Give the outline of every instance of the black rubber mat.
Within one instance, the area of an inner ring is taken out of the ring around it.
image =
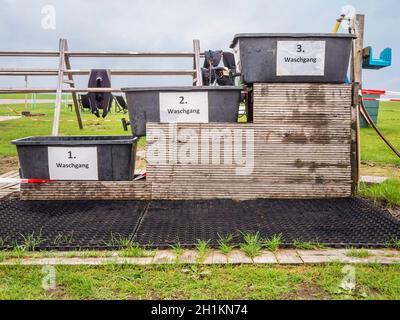
[[[20,201],[10,200],[8,201],[0,201],[0,236],[2,247],[12,247],[36,241],[40,242],[39,249],[58,249],[63,250],[93,248],[101,249],[115,246],[117,241],[111,240],[131,238],[144,210],[148,203],[139,201],[118,201],[113,202],[97,201]]]
[[[217,244],[218,235],[234,234],[234,243],[242,243],[243,233],[258,233],[265,238],[277,234],[282,234],[285,244],[290,245],[294,240],[307,241],[317,241],[334,247],[361,246],[380,247],[393,238],[400,239],[400,223],[384,211],[374,207],[365,200],[349,198],[347,199],[307,200],[264,200],[237,202],[226,200],[200,201],[32,201],[20,201],[12,200],[0,201],[0,247],[13,247],[19,244],[26,244],[28,238],[40,239],[39,249],[56,249],[60,250],[83,249],[115,249],[118,243],[112,241],[112,238],[132,239],[142,245],[151,245],[155,247],[165,247],[178,242],[187,246],[193,246],[199,239],[210,240],[213,245]]]
[[[152,244],[156,246],[164,246],[179,242],[184,245],[193,245],[198,239],[210,240],[213,245],[217,244],[218,235],[233,234],[235,243],[241,243],[244,233],[258,233],[265,238],[281,233],[286,246],[292,244],[294,240],[320,242],[334,247],[351,246],[364,246],[377,247],[384,246],[389,240],[396,238],[400,239],[400,223],[384,211],[374,207],[365,200],[350,198],[346,199],[308,200],[264,200],[237,202],[227,200],[174,202],[168,201],[151,202],[134,237],[135,241],[144,244]]]

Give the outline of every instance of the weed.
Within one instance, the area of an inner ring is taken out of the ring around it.
[[[55,238],[54,237],[53,244],[57,246],[63,245],[67,245],[72,243],[73,239],[73,232],[71,233],[66,235],[62,234],[58,234]]]
[[[179,239],[178,242],[175,244],[170,246],[170,247],[174,252],[178,260],[181,257],[184,251],[184,249],[180,242],[179,243]]]
[[[350,250],[346,252],[346,256],[354,258],[359,258],[363,259],[367,258],[371,256],[371,254],[368,250],[364,250],[350,249]]]
[[[385,243],[385,246],[389,248],[391,248],[400,249],[400,238],[394,237],[393,238]]]
[[[233,236],[232,234],[228,234],[225,236],[221,236],[219,233],[218,235],[219,239],[218,240],[219,249],[225,254],[229,254],[233,249],[234,247],[232,244]]]
[[[199,261],[203,261],[206,257],[209,250],[209,244],[210,240],[207,241],[203,240],[198,240],[197,244],[196,245],[196,249],[198,252],[198,259]]]
[[[23,247],[24,247],[26,251],[35,251],[35,250],[44,240],[42,237],[42,230],[40,230],[38,234],[34,231],[31,233],[27,235],[21,235],[23,239]]]
[[[0,236],[0,247],[3,248],[4,248],[6,243],[8,239],[8,237],[4,238],[1,238]]]
[[[25,257],[27,254],[27,250],[25,246],[23,245],[15,245],[13,249],[13,256],[14,256],[19,259]]]
[[[282,234],[278,234],[280,235],[274,235],[270,238],[265,239],[263,242],[264,247],[268,250],[272,252],[276,252],[279,248],[282,243]]]
[[[324,249],[327,247],[318,241],[305,241],[295,240],[293,241],[293,245],[296,249],[305,250],[313,250]]]
[[[126,248],[127,248],[131,247],[133,243],[132,242],[131,237],[123,237],[121,234],[117,233],[115,234],[111,232],[111,237],[110,241],[105,244],[111,247]]]
[[[259,234],[260,233],[253,234],[249,233],[244,235],[243,234],[245,243],[242,243],[240,247],[243,252],[249,257],[253,259],[255,257],[260,255],[262,247],[262,240]]]
[[[136,243],[132,243],[132,244],[121,251],[120,255],[124,257],[150,257],[154,255],[154,252],[150,250],[148,250],[144,247],[143,247]]]

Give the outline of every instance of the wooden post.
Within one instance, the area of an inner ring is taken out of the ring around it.
[[[27,103],[28,97],[27,92],[25,95],[25,111],[28,111]],[[25,75],[25,88],[28,88],[28,77],[29,76]]]
[[[58,74],[57,87],[55,105],[55,109],[54,113],[53,124],[52,135],[54,136],[58,136],[59,130],[59,124],[61,108],[62,98],[63,76],[64,67],[65,45],[66,44],[65,39],[60,39],[59,42],[59,63]]]
[[[364,38],[364,34],[365,16],[363,15],[357,14],[351,22],[351,27],[357,37],[353,42],[353,56],[352,61],[353,59],[352,68],[352,82],[360,84],[360,88],[362,88],[362,74],[363,54]]]
[[[360,175],[360,144],[359,139],[360,141],[359,126],[359,94],[360,86],[358,83],[354,83],[352,87],[352,96],[351,119],[351,166],[352,188],[352,195],[355,196],[358,190],[359,181]]]
[[[198,86],[202,86],[203,84],[201,68],[200,63],[200,41],[198,40],[193,40],[194,58],[194,68],[196,71],[196,85]]]
[[[356,143],[355,150],[357,154],[354,159],[354,168],[353,183],[354,185],[353,192],[354,195],[357,191],[359,183],[361,166],[361,155],[360,132],[360,121],[359,96],[359,92],[362,88],[362,72],[364,39],[365,19],[365,15],[357,14],[351,21],[350,29],[351,29],[357,37],[353,42],[351,73],[351,82],[353,83],[354,91],[353,96],[353,100],[355,116],[355,127]]]
[[[72,92],[73,104],[74,104],[75,112],[77,117],[78,125],[80,129],[83,129],[83,124],[77,96],[76,92]],[[66,69],[70,70],[71,66],[68,54],[64,52],[64,56]],[[70,73],[67,74],[69,80],[69,84],[71,88],[75,88],[75,86],[73,77],[74,76]],[[65,50],[68,51],[68,44],[66,39],[65,42]]]

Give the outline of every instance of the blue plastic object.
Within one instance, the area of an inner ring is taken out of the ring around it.
[[[387,48],[382,51],[379,59],[375,59],[373,58],[373,54],[372,47],[367,47],[368,54],[363,60],[363,69],[372,69],[376,70],[391,66],[392,58],[392,50],[391,48]]]

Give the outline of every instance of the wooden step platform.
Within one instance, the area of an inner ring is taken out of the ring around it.
[[[344,84],[253,84],[253,123],[215,123],[177,124],[147,123],[147,144],[146,148],[147,176],[145,181],[125,182],[60,182],[21,186],[21,198],[25,200],[81,199],[85,200],[106,199],[120,200],[151,199],[169,200],[224,199],[244,200],[268,198],[273,199],[296,199],[348,197],[354,194],[357,183],[357,140],[356,112],[353,86]]]
[[[63,181],[38,184],[22,184],[21,187],[20,199],[23,200],[151,200],[151,184],[144,180],[142,181],[114,182],[107,181],[103,182],[95,181],[82,181],[61,182]]]

